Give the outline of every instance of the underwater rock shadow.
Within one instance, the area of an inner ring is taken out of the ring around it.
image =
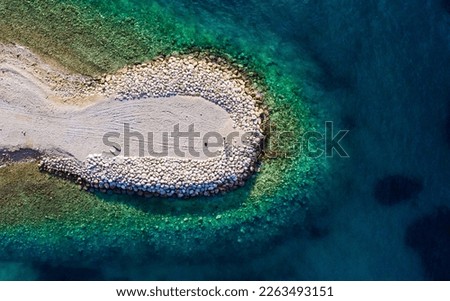
[[[426,277],[430,280],[445,281],[450,280],[450,208],[444,206],[438,208],[430,214],[420,217],[408,227],[406,233],[405,244],[415,250],[419,254],[426,273]]]
[[[423,180],[418,178],[412,177],[407,176],[399,174],[395,174],[393,175],[389,175],[378,180],[376,182],[374,185],[373,196],[380,204],[385,205],[393,205],[404,202],[416,197],[423,189]]]
[[[449,14],[450,14],[450,0],[441,0],[441,5],[444,10]]]

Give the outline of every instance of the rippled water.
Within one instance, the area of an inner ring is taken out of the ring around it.
[[[161,8],[175,14],[174,27],[185,27],[182,40],[227,47],[238,53],[256,58],[259,64],[276,67],[267,69],[278,74],[268,80],[285,79],[293,80],[318,123],[317,128],[323,128],[325,120],[333,121],[337,129],[350,129],[343,143],[351,158],[326,158],[331,167],[327,181],[308,194],[317,206],[311,206],[305,224],[286,230],[268,249],[260,250],[241,260],[239,254],[235,254],[235,261],[224,260],[220,257],[204,262],[171,264],[171,258],[155,263],[132,265],[116,263],[100,268],[69,271],[80,278],[135,279],[216,279],[369,280],[450,279],[445,253],[450,244],[449,223],[437,222],[428,228],[423,226],[417,243],[405,238],[412,225],[429,214],[435,221],[449,216],[443,208],[450,206],[450,163],[448,156],[450,149],[450,18],[448,1],[377,1],[293,0],[271,1],[210,0],[204,1],[159,1]],[[67,271],[48,266],[4,263],[0,278],[57,278]],[[101,1],[86,1],[105,12],[142,18],[138,11],[151,5],[151,1],[122,1],[120,5],[106,5]],[[385,193],[376,193],[379,188]],[[387,196],[388,201],[379,200]]]

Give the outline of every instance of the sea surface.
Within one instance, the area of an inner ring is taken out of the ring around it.
[[[205,37],[206,44],[223,45],[256,61],[277,74],[269,79],[289,79],[302,96],[288,101],[301,101],[309,108],[316,130],[325,131],[325,121],[333,121],[334,131],[349,130],[341,142],[349,157],[335,156],[317,159],[327,164],[325,179],[308,191],[310,206],[300,225],[282,227],[283,231],[265,247],[248,253],[219,243],[212,258],[177,261],[173,255],[153,260],[103,263],[80,268],[44,262],[30,263],[16,259],[0,263],[0,279],[59,279],[232,280],[450,280],[450,2],[446,0],[369,0],[365,1],[307,0],[261,0],[121,1],[116,5],[107,5],[102,1],[74,1],[75,5],[84,2],[106,14],[145,18],[140,12],[153,5],[171,14],[174,28],[184,27],[183,40],[192,39],[193,44]]]

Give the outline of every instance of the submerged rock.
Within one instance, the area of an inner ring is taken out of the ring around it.
[[[431,280],[446,281],[450,280],[450,209],[447,207],[440,207],[430,214],[422,217],[417,220],[408,227],[405,241],[406,245],[414,249],[420,255],[426,274],[427,279]]]
[[[423,187],[423,183],[421,179],[400,175],[391,175],[383,178],[379,180],[375,183],[374,192],[374,196],[377,201],[381,204],[386,205],[392,205],[403,202],[415,197],[422,191]]]

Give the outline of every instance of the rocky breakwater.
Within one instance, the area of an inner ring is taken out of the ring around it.
[[[79,182],[85,190],[134,194],[150,197],[159,196],[186,198],[197,196],[209,196],[228,191],[244,185],[245,181],[257,170],[263,136],[262,124],[267,111],[262,108],[262,100],[263,96],[249,78],[237,67],[230,64],[221,58],[204,54],[161,57],[147,63],[123,68],[113,75],[109,74],[98,79],[94,88],[96,92],[119,101],[129,101],[148,98],[160,98],[163,102],[165,97],[177,95],[201,97],[221,107],[230,115],[235,129],[245,133],[245,139],[240,141],[224,141],[223,149],[214,157],[202,160],[172,157],[159,158],[150,156],[140,157],[108,156],[104,154],[91,154],[82,162],[71,157],[50,155],[44,157],[41,162],[41,169],[62,176],[69,177]]]

